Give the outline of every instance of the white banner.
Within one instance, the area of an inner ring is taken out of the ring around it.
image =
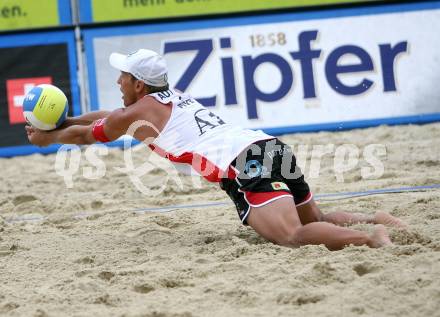
[[[111,109],[121,106],[121,94],[116,83],[119,73],[108,65],[108,56],[113,52],[129,53],[140,48],[148,48],[164,54],[169,66],[170,85],[190,93],[226,121],[250,128],[274,128],[402,117],[424,114],[440,113],[440,35],[440,9],[409,6],[402,5],[397,12],[383,10],[378,14],[364,9],[364,15],[333,17],[329,14],[323,18],[309,18],[317,15],[298,14],[223,20],[217,22],[215,27],[206,27],[202,22],[182,23],[181,31],[173,24],[169,32],[165,24],[161,32],[141,34],[144,27],[146,32],[152,32],[149,26],[118,30],[118,36],[93,36],[93,44],[96,81],[95,101],[100,108]]]

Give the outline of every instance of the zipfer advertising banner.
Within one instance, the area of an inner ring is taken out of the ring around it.
[[[76,75],[76,60],[74,36],[73,31],[63,31],[61,32],[41,33],[0,36],[0,152],[0,156],[11,156],[38,152],[47,153],[56,150],[56,146],[45,148],[39,148],[30,144],[27,138],[25,130],[25,120],[22,113],[22,105],[24,97],[34,86],[41,84],[52,84],[57,86],[66,94],[69,104],[69,115],[79,115],[80,111],[78,87]]]
[[[217,14],[238,12],[287,8],[348,3],[365,2],[376,1],[374,0],[272,0],[268,1],[256,0],[151,0],[80,0],[81,22],[104,22],[124,20],[133,20],[151,18],[162,18],[190,16],[212,14]]]
[[[53,27],[63,25],[68,25],[72,24],[70,6],[70,0],[46,0],[42,1],[30,0],[2,0],[0,3],[0,31],[5,31],[43,27]]]
[[[224,120],[250,128],[262,128],[271,133],[282,133],[328,129],[343,129],[389,123],[427,122],[440,120],[440,90],[438,86],[440,79],[440,1],[413,4],[381,6],[358,9],[332,10],[316,13],[282,14],[260,17],[224,19],[207,22],[179,23],[91,30],[84,33],[90,83],[90,97],[92,109],[113,109],[122,105],[120,89],[116,83],[119,73],[108,65],[108,57],[113,52],[129,53],[143,47],[162,52],[168,63],[170,85],[190,93]]]

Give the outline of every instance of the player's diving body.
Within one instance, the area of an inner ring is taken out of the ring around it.
[[[121,71],[117,82],[123,95],[124,107],[113,111],[98,111],[67,119],[60,128],[52,131],[42,131],[26,126],[29,141],[35,145],[44,146],[55,143],[72,144],[89,144],[113,141],[126,134],[130,134],[138,140],[146,142],[152,150],[175,164],[180,170],[185,169],[197,172],[210,182],[218,182],[234,202],[241,220],[246,225],[250,225],[258,234],[279,245],[295,247],[310,244],[323,244],[331,250],[337,250],[349,245],[367,245],[374,248],[392,244],[385,225],[405,228],[404,222],[381,210],[373,215],[340,211],[323,214],[318,207],[309,188],[296,164],[291,148],[274,137],[259,131],[245,129],[226,123],[190,96],[173,89],[169,89],[166,64],[163,57],[152,51],[142,49],[128,56],[113,52],[110,58],[111,65]],[[372,234],[345,227],[355,223],[370,223],[375,224]]]

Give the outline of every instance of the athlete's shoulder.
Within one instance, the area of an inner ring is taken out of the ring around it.
[[[169,90],[165,90],[158,92],[148,94],[148,99],[154,99],[158,102],[164,104],[168,104],[173,102],[177,99],[183,94],[174,89],[167,89]]]

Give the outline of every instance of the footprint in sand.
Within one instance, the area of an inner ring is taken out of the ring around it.
[[[116,275],[112,272],[108,271],[103,271],[99,273],[98,275],[99,279],[100,277],[102,280],[109,281]]]
[[[80,258],[74,261],[74,263],[81,264],[91,264],[95,262],[95,260],[94,256],[85,256],[87,257]]]
[[[300,306],[308,304],[313,304],[321,301],[325,299],[325,296],[321,294],[280,294],[277,299],[277,303],[285,305],[289,304],[297,306]]]
[[[353,266],[353,270],[355,271],[358,276],[362,276],[373,272],[377,271],[377,267],[373,266],[371,263],[364,262],[366,263],[360,263]]]
[[[155,290],[155,287],[147,283],[142,283],[134,286],[134,288],[133,288],[135,292],[145,294]]]
[[[33,201],[38,200],[38,198],[32,195],[19,195],[14,197],[12,203],[13,201],[14,206],[20,205],[20,204]]]

